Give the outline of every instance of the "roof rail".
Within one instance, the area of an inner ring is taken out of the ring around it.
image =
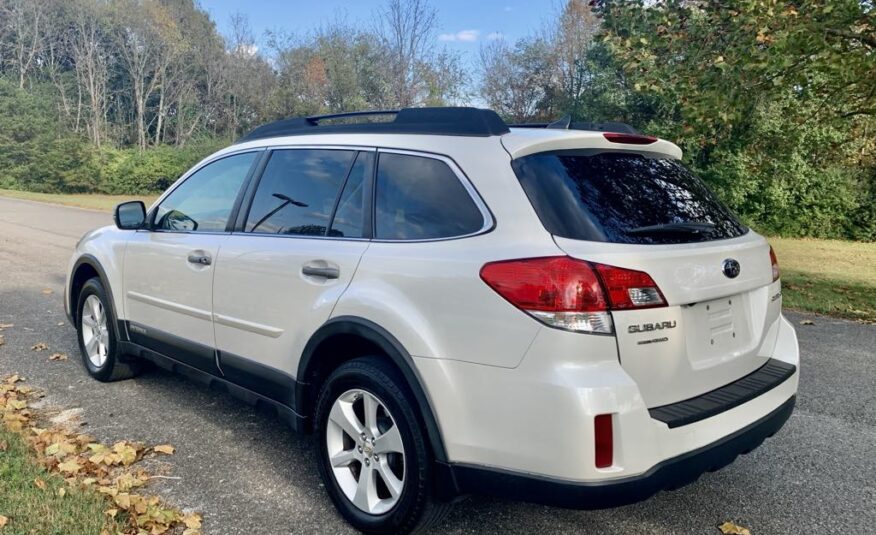
[[[333,133],[376,133],[399,134],[422,134],[485,137],[509,133],[508,125],[492,110],[469,107],[425,107],[423,108],[405,108],[398,110],[382,110],[341,113],[280,120],[260,126],[237,140],[238,143],[273,137]],[[396,115],[393,121],[320,124],[325,121],[383,115]]]
[[[573,122],[569,114],[557,120],[549,123],[530,123],[512,124],[507,126],[514,128],[533,128],[556,129],[579,130],[621,133],[640,135],[641,133],[632,126],[628,124],[619,122]]]

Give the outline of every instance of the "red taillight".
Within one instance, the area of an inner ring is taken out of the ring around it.
[[[665,299],[654,281],[647,273],[599,264],[594,264],[607,290],[612,309],[626,309],[659,307],[665,305]]]
[[[780,272],[778,263],[777,258],[774,251],[770,245],[770,251],[769,251],[771,263],[772,273],[772,280],[773,282],[777,281],[780,277]]]
[[[615,143],[630,144],[645,145],[655,143],[659,139],[652,136],[636,134],[631,134],[607,132],[602,135],[609,141]]]
[[[596,468],[606,468],[613,465],[613,439],[612,418],[612,414],[601,414],[594,417],[595,464]]]
[[[633,308],[646,308],[666,305],[662,294],[652,279],[646,273],[573,259],[568,257],[545,257],[494,262],[484,265],[479,275],[492,288],[515,306],[550,326],[579,332],[612,333],[613,327],[609,311]]]
[[[547,257],[487,263],[481,270],[480,275],[484,281],[506,299],[519,308],[529,311],[573,312],[606,311],[608,306],[596,275],[588,263],[567,257]]]

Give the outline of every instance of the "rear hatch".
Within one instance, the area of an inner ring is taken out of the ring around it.
[[[621,365],[637,383],[649,408],[689,399],[732,382],[756,370],[768,360],[781,305],[778,282],[774,282],[769,246],[765,239],[743,226],[703,183],[669,155],[652,152],[633,152],[626,146],[621,152],[603,148],[558,150],[525,155],[513,160],[513,168],[539,217],[560,248],[573,258],[644,272],[651,276],[662,294],[664,306],[612,312]]]

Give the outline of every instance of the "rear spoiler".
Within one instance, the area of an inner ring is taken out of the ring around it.
[[[601,132],[610,132],[638,135],[642,134],[632,126],[628,124],[619,122],[573,122],[570,114],[552,122],[544,123],[524,123],[507,125],[511,128],[538,128],[568,130],[577,130]]]

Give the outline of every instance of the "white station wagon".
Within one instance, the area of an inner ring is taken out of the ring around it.
[[[778,262],[766,240],[740,223],[703,183],[680,164],[681,150],[670,142],[641,134],[624,124],[557,123],[509,127],[494,111],[471,108],[423,108],[282,120],[261,127],[194,166],[148,209],[138,201],[117,206],[114,226],[95,230],[80,239],[70,265],[65,302],[89,373],[101,382],[133,377],[147,360],[274,409],[296,429],[316,435],[319,469],[334,505],[353,526],[368,533],[410,532],[436,523],[459,495],[482,493],[571,508],[599,508],[631,503],[686,484],[748,452],[782,427],[794,408],[799,362],[795,330],[782,315]]]

